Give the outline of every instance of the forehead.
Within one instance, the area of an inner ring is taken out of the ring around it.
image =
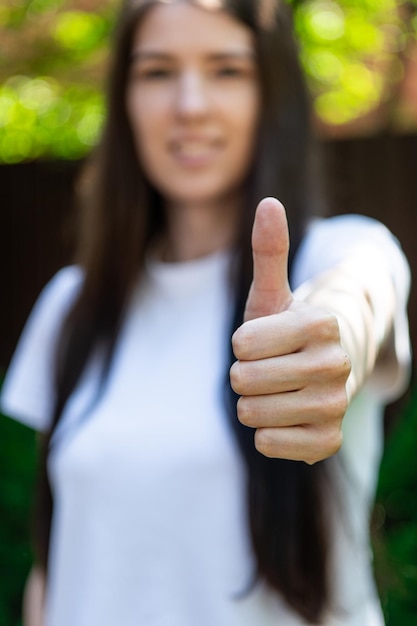
[[[145,15],[136,28],[133,39],[133,52],[158,52],[163,51],[169,53],[198,53],[202,54],[231,53],[240,52],[252,54],[254,50],[253,33],[248,27],[223,10],[210,10],[185,2],[174,2],[169,4],[160,3],[148,9]]]

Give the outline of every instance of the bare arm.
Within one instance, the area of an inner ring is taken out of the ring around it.
[[[44,622],[44,602],[46,581],[44,571],[38,566],[34,566],[30,572],[25,588],[23,599],[23,622],[24,626],[43,626]]]

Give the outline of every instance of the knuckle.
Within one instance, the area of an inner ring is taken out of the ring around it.
[[[340,360],[336,354],[326,348],[321,351],[311,365],[312,373],[316,382],[319,382],[326,385],[333,382],[334,380],[339,378],[339,368]]]
[[[334,439],[334,443],[333,454],[335,454],[341,449],[343,442],[343,434],[341,428],[340,428],[337,433],[337,435]]]
[[[231,366],[230,373],[230,379],[231,385],[234,391],[238,394],[244,396],[250,395],[252,379],[251,370],[252,372],[251,364],[248,362],[243,362],[238,360]]]
[[[326,394],[322,401],[322,414],[327,423],[335,423],[339,427],[346,412],[348,404],[347,394],[345,385],[337,385],[335,389],[333,389],[331,393]]]
[[[317,458],[313,459],[313,463],[314,462],[320,461],[335,455],[340,449],[342,445],[343,437],[342,432],[340,427],[336,427],[332,428],[329,428],[326,430],[326,434],[321,436],[321,445],[318,449],[321,451],[317,454]]]
[[[348,407],[348,397],[346,387],[346,385],[342,385],[339,389],[335,396],[334,401],[336,417],[338,417],[340,424],[344,416]]]
[[[335,355],[334,362],[334,376],[335,382],[339,387],[342,393],[342,397],[345,390],[346,383],[351,373],[352,368],[350,359],[346,352],[341,348],[340,348],[337,355]]]
[[[351,361],[347,353],[342,350],[341,363],[341,374],[342,378],[346,381],[350,374],[352,370],[352,366]]]
[[[247,323],[243,323],[234,333],[232,337],[232,346],[234,354],[237,359],[244,360],[248,358],[250,354],[251,347],[253,334],[251,330],[251,324]]]
[[[343,436],[340,422],[334,424],[328,425],[314,432],[309,444],[304,451],[302,459],[307,465],[313,465],[330,457],[335,455],[341,448],[343,440]]]
[[[313,420],[321,420],[321,422],[327,424],[334,419],[335,409],[333,399],[327,394],[321,394],[315,399],[312,410]]]
[[[273,458],[277,457],[277,449],[276,442],[272,435],[271,429],[267,428],[258,428],[255,433],[254,441],[255,447],[259,453],[269,458]]]
[[[342,432],[340,428],[336,428],[329,432],[327,439],[325,443],[326,444],[323,451],[326,456],[322,458],[327,458],[332,456],[336,454],[340,449],[342,445],[343,437]]]
[[[238,394],[242,393],[242,386],[241,369],[239,361],[236,361],[231,367],[229,373],[230,381],[232,389]]]
[[[327,435],[324,440],[324,451],[327,456],[331,456],[337,453],[341,447],[343,438],[342,433],[340,426],[336,426],[327,430]]]
[[[340,335],[338,322],[336,316],[331,312],[321,308],[315,308],[315,314],[311,315],[309,323],[310,327],[310,335],[316,341],[318,340],[326,343],[333,341],[338,340]]]
[[[324,459],[323,458],[322,456],[314,455],[307,455],[302,459],[307,465],[311,466]]]
[[[329,311],[325,311],[325,316],[323,322],[323,331],[326,337],[330,340],[340,342],[340,332],[339,323],[337,318],[335,314],[334,314]]]
[[[254,409],[253,404],[250,397],[241,396],[237,403],[237,415],[240,422],[247,426],[253,427],[257,427],[258,421]]]
[[[341,381],[345,383],[351,371],[351,364],[348,356],[339,345],[337,345],[330,347],[325,347],[322,352],[322,356],[315,361],[315,370],[316,378],[322,381],[334,382],[337,383]]]
[[[347,353],[340,344],[339,344],[334,347],[332,354],[333,367],[335,378],[339,378],[345,380],[347,379],[351,371],[351,361]]]

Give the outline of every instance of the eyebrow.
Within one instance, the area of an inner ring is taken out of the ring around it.
[[[230,50],[232,51],[212,52],[205,55],[209,60],[213,61],[244,60],[255,61],[256,57],[254,52],[250,50]],[[143,50],[138,49],[133,51],[131,57],[132,61],[138,61],[157,60],[170,61],[174,58],[170,53],[161,51]]]

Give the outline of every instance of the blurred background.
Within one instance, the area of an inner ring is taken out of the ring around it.
[[[58,268],[70,261],[74,222],[73,191],[83,160],[97,141],[105,113],[102,90],[106,67],[108,42],[119,0],[0,0],[0,263],[2,294],[0,309],[0,383],[26,318],[41,288]],[[399,238],[413,269],[417,262],[417,0],[291,0],[300,50],[314,105],[314,121],[323,152],[330,214],[360,213],[381,219]],[[386,418],[386,445],[372,525],[376,575],[388,626],[414,626],[417,622],[417,387],[413,373],[411,387],[402,399],[388,408]],[[0,626],[19,626],[22,587],[32,559],[30,548],[31,495],[36,466],[35,435],[28,429],[0,415]],[[414,352],[417,339],[417,290],[413,287],[410,302],[410,322]]]

